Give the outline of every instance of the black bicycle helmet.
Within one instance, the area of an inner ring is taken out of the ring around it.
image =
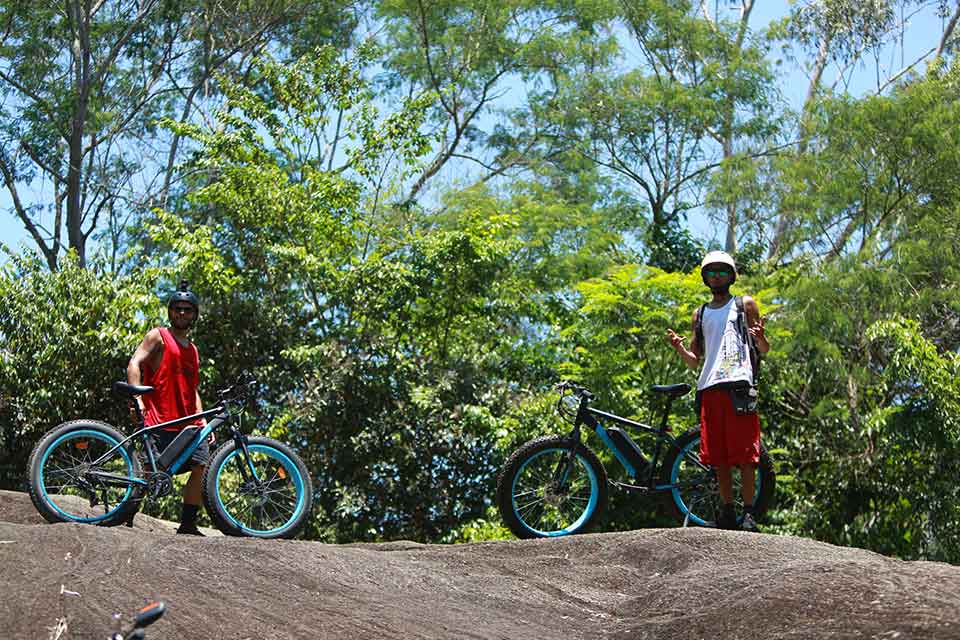
[[[167,307],[169,308],[178,302],[185,302],[193,306],[198,316],[199,314],[200,302],[198,296],[189,290],[188,283],[186,280],[181,280],[177,290],[169,297]]]

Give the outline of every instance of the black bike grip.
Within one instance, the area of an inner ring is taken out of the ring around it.
[[[135,628],[142,628],[150,625],[163,615],[166,607],[164,602],[159,601],[150,604],[138,611],[135,617]]]

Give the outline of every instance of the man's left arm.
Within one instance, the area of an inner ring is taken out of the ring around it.
[[[746,315],[749,333],[754,339],[760,353],[767,353],[770,348],[769,344],[765,335],[765,321],[760,315],[758,306],[755,300],[749,296],[743,296],[744,311]]]

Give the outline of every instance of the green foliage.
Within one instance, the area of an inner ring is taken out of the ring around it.
[[[465,543],[504,540],[514,540],[514,535],[502,523],[496,507],[489,507],[484,517],[473,520],[451,531],[442,541],[449,543]]]
[[[781,459],[781,472],[794,477],[782,498],[782,518],[791,528],[831,542],[861,546],[908,558],[957,559],[956,532],[959,503],[955,483],[958,446],[955,411],[958,389],[955,381],[956,359],[951,352],[957,343],[956,329],[937,336],[938,346],[920,332],[921,322],[932,328],[934,314],[956,314],[956,284],[934,291],[924,281],[935,273],[920,273],[918,261],[930,260],[905,248],[887,260],[862,255],[843,261],[811,277],[792,279],[784,272],[783,313],[776,318],[789,332],[769,359],[765,377],[770,388],[763,423],[772,443],[788,452]],[[924,245],[933,238],[917,238]]]
[[[795,221],[785,241],[784,253],[800,249],[830,258],[865,250],[875,254],[902,240],[908,240],[911,227],[938,209],[954,207],[958,197],[955,176],[960,169],[960,106],[956,98],[960,81],[960,65],[955,63],[951,69],[935,68],[925,77],[900,85],[891,94],[855,99],[848,96],[826,97],[815,104],[808,115],[809,142],[804,152],[776,158],[773,162],[776,184],[767,202],[790,212]]]
[[[62,261],[60,271],[50,272],[38,257],[27,254],[13,258],[0,271],[0,352],[0,486],[24,488],[27,459],[36,441],[48,430],[62,422],[82,417],[104,420],[125,431],[129,422],[126,405],[110,393],[111,382],[125,378],[126,364],[143,335],[157,320],[155,315],[162,307],[152,291],[159,274],[151,271],[134,278],[118,278],[80,267],[76,258],[69,255]]]
[[[241,0],[226,7],[199,0],[147,0],[135,3],[112,0],[52,3],[35,0],[0,1],[0,23],[5,25],[0,42],[0,93],[5,99],[0,116],[0,170],[15,213],[52,270],[56,268],[62,253],[70,248],[85,265],[89,240],[100,240],[104,254],[118,256],[126,222],[141,215],[145,202],[166,202],[171,190],[173,164],[181,150],[179,135],[169,136],[157,123],[165,117],[189,118],[198,112],[214,108],[220,98],[214,75],[244,76],[247,59],[266,49],[281,54],[312,44],[350,41],[336,27],[354,22],[343,5],[325,0]],[[303,20],[313,29],[301,30]]]
[[[645,263],[664,269],[686,271],[693,267],[703,247],[683,227],[689,212],[705,205],[725,208],[740,196],[727,197],[721,204],[707,197],[713,176],[724,171],[725,161],[739,151],[747,159],[767,144],[777,131],[771,87],[772,75],[763,40],[747,37],[739,25],[706,19],[689,2],[648,0],[619,4],[615,9],[628,29],[638,55],[615,55],[599,44],[584,66],[570,65],[555,77],[556,87],[530,106],[531,129],[547,128],[551,133],[540,150],[546,162],[559,165],[580,157],[591,159],[602,173],[643,204],[644,224],[635,224],[632,232],[645,243]]]

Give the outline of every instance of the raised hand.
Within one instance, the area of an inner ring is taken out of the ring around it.
[[[667,334],[668,339],[674,349],[678,349],[684,348],[683,343],[685,338],[681,336],[671,329],[668,329]]]

